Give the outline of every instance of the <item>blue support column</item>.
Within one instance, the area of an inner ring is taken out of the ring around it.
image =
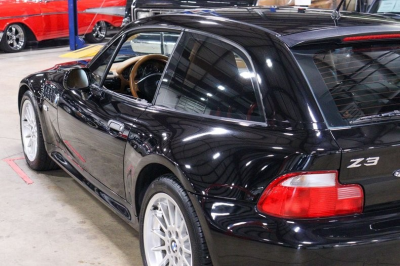
[[[77,16],[78,16],[77,9],[77,0],[68,0],[68,11],[69,27],[69,31],[70,49],[72,50],[76,50],[82,48],[83,48],[85,43],[83,39],[78,36],[78,23]]]

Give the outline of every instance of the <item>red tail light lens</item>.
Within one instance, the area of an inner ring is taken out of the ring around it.
[[[389,39],[393,39],[400,38],[400,34],[381,34],[379,35],[371,35],[357,36],[347,37],[343,38],[343,42],[348,42],[361,41],[376,40]]]
[[[292,173],[281,176],[271,183],[263,193],[257,205],[258,210],[263,213],[274,216],[286,218],[307,218],[328,217],[361,213],[363,209],[364,197],[362,187],[356,184],[346,185],[339,184],[337,171],[321,171],[319,172],[308,172]]]

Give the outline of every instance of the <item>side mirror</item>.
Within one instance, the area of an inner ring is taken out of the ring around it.
[[[75,89],[84,89],[89,87],[89,81],[88,70],[83,68],[73,68],[75,69],[71,69],[65,74],[63,83],[64,87],[65,88],[70,90]]]

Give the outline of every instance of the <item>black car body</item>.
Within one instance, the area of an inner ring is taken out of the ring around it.
[[[205,16],[181,14],[161,15],[136,21],[127,26],[106,45],[93,60],[63,64],[23,79],[20,86],[19,106],[27,92],[31,92],[41,126],[47,154],[59,165],[133,227],[142,230],[143,200],[147,199],[146,192],[160,176],[173,175],[188,196],[207,247],[206,259],[188,264],[239,265],[394,265],[399,263],[400,231],[400,125],[399,116],[400,96],[400,24],[389,19],[343,12],[336,26],[328,11],[264,8],[232,8],[214,10]],[[175,34],[177,44],[168,56],[165,68],[159,65],[164,59],[141,70],[152,77],[142,76],[138,98],[133,98],[125,93],[126,85],[121,85],[120,77],[130,78],[131,66],[119,76],[113,75],[115,61],[133,56],[118,52],[121,46],[126,48],[144,31],[143,39],[157,32]],[[289,199],[293,183],[306,181],[311,175],[310,196],[311,200],[305,215],[292,206],[305,203],[294,197],[283,207],[270,210],[269,192],[284,188]],[[325,197],[313,188],[319,184],[319,175],[334,177],[335,197]],[[349,211],[323,209],[332,203],[354,198]],[[284,181],[293,176],[299,179],[287,186]],[[175,94],[169,98],[164,95],[173,90]]]

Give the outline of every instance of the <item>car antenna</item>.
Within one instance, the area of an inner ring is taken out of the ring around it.
[[[340,11],[339,11],[342,5],[345,1],[346,0],[341,0],[341,1],[337,7],[333,11],[331,15],[331,16],[334,21],[335,26],[338,26],[339,18],[340,20],[341,16]]]

